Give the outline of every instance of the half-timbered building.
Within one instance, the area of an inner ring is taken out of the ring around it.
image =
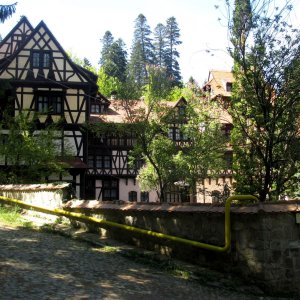
[[[25,16],[19,22],[3,40],[0,45],[0,79],[9,81],[10,89],[4,92],[6,96],[1,99],[1,111],[10,101],[14,102],[12,115],[16,116],[22,111],[39,113],[39,125],[41,129],[46,124],[59,122],[63,125],[58,145],[62,150],[68,145],[73,157],[70,161],[69,175],[50,178],[48,180],[72,181],[78,197],[84,197],[85,189],[85,174],[87,166],[87,138],[82,126],[89,118],[91,99],[95,98],[97,93],[96,76],[72,62],[64,50],[43,21],[41,21],[34,29]]]
[[[59,123],[61,127],[60,135],[56,143],[61,152],[67,148],[71,151],[67,175],[55,174],[45,180],[50,181],[63,181],[72,182],[77,198],[88,199],[96,199],[102,201],[120,200],[129,201],[158,202],[156,191],[142,192],[137,181],[137,171],[141,165],[130,166],[128,156],[136,141],[134,131],[130,130],[130,123],[128,119],[128,109],[146,109],[145,104],[142,100],[132,102],[135,107],[127,107],[120,105],[120,100],[112,99],[107,99],[98,92],[97,81],[97,76],[74,63],[69,57],[43,21],[34,28],[24,16],[0,44],[0,80],[10,82],[0,99],[0,116],[8,104],[13,103],[12,116],[17,116],[20,112],[37,113],[39,117],[38,125],[41,129],[52,123]],[[199,202],[212,202],[212,191],[222,191],[227,182],[232,183],[232,174],[226,169],[219,179],[208,179],[199,184],[198,189],[199,193],[190,197],[186,192],[182,194],[182,189],[175,185],[167,191],[166,200],[172,202],[194,201]],[[231,84],[230,75],[225,74],[228,80],[224,83],[218,73],[211,73],[208,82],[205,87],[209,94],[209,99],[214,101],[214,95],[223,94],[225,101],[230,94]],[[180,124],[174,121],[170,125],[168,136],[180,147],[187,143],[186,137],[180,129]],[[175,102],[165,103],[179,116],[184,115],[186,100],[182,98]],[[94,132],[89,129],[90,124],[106,124],[107,130]],[[224,123],[224,133],[230,135],[230,123],[227,119]],[[229,149],[227,154],[229,163],[232,155]],[[123,130],[115,129],[123,126]],[[223,118],[227,117],[224,112]]]
[[[129,163],[129,153],[133,148],[136,142],[135,131],[131,129],[133,124],[128,110],[132,111],[145,110],[146,106],[143,100],[130,100],[130,105],[125,101],[117,99],[112,99],[108,100],[99,98],[95,105],[100,106],[90,112],[90,124],[95,126],[96,130],[89,130],[88,155],[88,167],[86,175],[88,188],[87,198],[105,201],[110,200],[136,201],[140,202],[158,201],[157,196],[155,192],[142,192],[136,179],[138,170],[140,166],[131,167]]]

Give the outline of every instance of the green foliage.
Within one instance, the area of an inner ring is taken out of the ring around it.
[[[1,133],[1,137],[3,145],[0,149],[0,155],[5,158],[7,164],[4,171],[3,168],[0,174],[1,183],[35,183],[44,181],[46,177],[54,173],[63,173],[67,164],[60,162],[64,155],[56,146],[56,141],[60,140],[60,131],[54,126],[50,126],[44,129],[38,130],[35,124],[36,116],[31,116],[26,111],[13,118],[7,117],[4,122],[6,131],[2,130]],[[1,127],[3,128],[3,123]]]
[[[154,44],[153,42],[154,49],[155,61],[155,65],[159,66],[160,67],[165,67],[165,57],[166,45],[165,41],[166,35],[166,29],[164,25],[160,23],[155,27],[154,32]]]
[[[154,59],[153,46],[151,37],[151,30],[147,22],[146,18],[142,13],[136,18],[135,23],[134,38],[132,44],[132,48],[130,56],[130,60],[128,66],[128,74],[132,81],[136,82],[139,88],[141,88],[147,83],[147,79],[148,75],[147,76],[146,65],[154,63]]]
[[[174,143],[169,139],[165,136],[161,135],[157,135],[148,146],[147,152],[152,154],[150,155],[144,155],[145,166],[140,170],[137,178],[141,186],[141,189],[145,191],[155,190],[159,192],[161,200],[163,197],[163,193],[165,188],[169,183],[173,183],[178,180],[176,169],[173,159],[176,153],[176,148]]]
[[[235,155],[235,170],[237,182],[237,192],[258,194],[261,200],[276,199],[289,188],[292,177],[297,171],[296,165],[299,159],[296,154],[299,150],[298,129],[300,90],[299,78],[300,72],[299,64],[300,46],[298,35],[298,30],[293,29],[287,22],[285,18],[291,9],[288,5],[281,9],[277,8],[273,11],[269,2],[261,1],[245,1],[235,1],[235,10],[229,26],[233,48],[230,52],[235,62],[234,69],[235,84],[233,88],[232,103],[229,111],[232,116],[235,128],[232,134],[232,142]]]
[[[217,108],[214,103],[194,101],[190,100],[186,108],[186,122],[181,125],[181,130],[188,141],[188,146],[179,151],[176,157],[176,162],[180,165],[181,177],[192,186],[195,186],[196,182],[209,176],[217,176],[221,171],[225,169],[224,153],[225,151],[225,142],[226,142],[221,130],[221,125],[219,122],[219,114]]]
[[[117,78],[107,75],[103,67],[101,67],[98,72],[98,77],[97,84],[101,93],[102,94],[107,97],[110,97],[112,93],[116,93],[120,87],[121,85],[121,83]]]
[[[131,160],[134,162],[141,160],[145,163],[139,172],[138,179],[142,189],[148,191],[152,189],[156,190],[161,201],[164,202],[165,192],[168,187],[179,181],[185,182],[194,190],[197,180],[205,178],[208,174],[212,176],[220,171],[224,168],[224,152],[225,142],[220,129],[220,125],[217,121],[217,112],[213,114],[214,108],[207,102],[191,101],[187,103],[184,115],[178,115],[177,108],[164,105],[164,103],[156,100],[155,93],[148,100],[148,109],[152,114],[144,114],[144,120],[140,124],[142,130],[137,132],[137,143],[134,149],[131,153]],[[178,125],[182,138],[180,143],[173,141],[168,135],[169,129],[172,128],[174,123]]]
[[[144,95],[149,102],[150,100],[148,99],[158,99],[162,100],[167,98],[171,90],[171,82],[167,74],[165,69],[152,65],[150,66],[151,65],[147,66],[148,77],[148,83],[145,87],[145,90]]]
[[[78,65],[95,74],[97,73],[96,68],[92,66],[89,60],[85,57],[82,59],[80,58],[75,54],[70,51],[68,51],[67,54],[72,61],[73,62]]]
[[[124,82],[126,78],[127,60],[127,53],[125,49],[125,45],[122,39],[115,41],[110,31],[106,31],[102,40],[103,47],[102,47],[100,63],[106,75],[110,77],[117,78],[120,82]]]

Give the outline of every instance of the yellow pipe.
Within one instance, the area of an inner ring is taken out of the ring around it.
[[[27,209],[35,210],[44,213],[68,217],[69,218],[83,221],[92,222],[101,225],[105,225],[122,229],[142,234],[151,236],[162,239],[167,239],[173,241],[182,243],[187,245],[201,248],[212,251],[221,252],[226,252],[230,250],[231,242],[230,210],[231,202],[234,200],[252,200],[256,201],[258,200],[255,196],[249,195],[236,195],[230,197],[226,200],[225,207],[225,243],[224,247],[215,245],[203,243],[196,241],[156,232],[139,228],[110,221],[84,215],[85,214],[75,213],[60,209],[50,209],[28,204],[18,200],[2,196],[0,196],[0,200],[18,205]]]

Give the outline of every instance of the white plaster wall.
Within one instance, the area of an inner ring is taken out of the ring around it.
[[[132,191],[136,191],[137,193],[137,201],[140,202],[141,202],[141,190],[140,188],[137,180],[136,180],[134,185],[134,179],[128,179],[126,185],[126,179],[121,179],[119,182],[119,196],[120,200],[128,201],[129,199],[129,192]],[[158,200],[157,195],[155,191],[150,191],[149,194],[149,202],[157,202]]]

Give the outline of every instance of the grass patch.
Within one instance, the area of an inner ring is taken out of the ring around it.
[[[0,222],[6,225],[15,226],[31,227],[32,226],[31,222],[29,222],[22,217],[22,209],[16,206],[4,206],[0,205]]]

